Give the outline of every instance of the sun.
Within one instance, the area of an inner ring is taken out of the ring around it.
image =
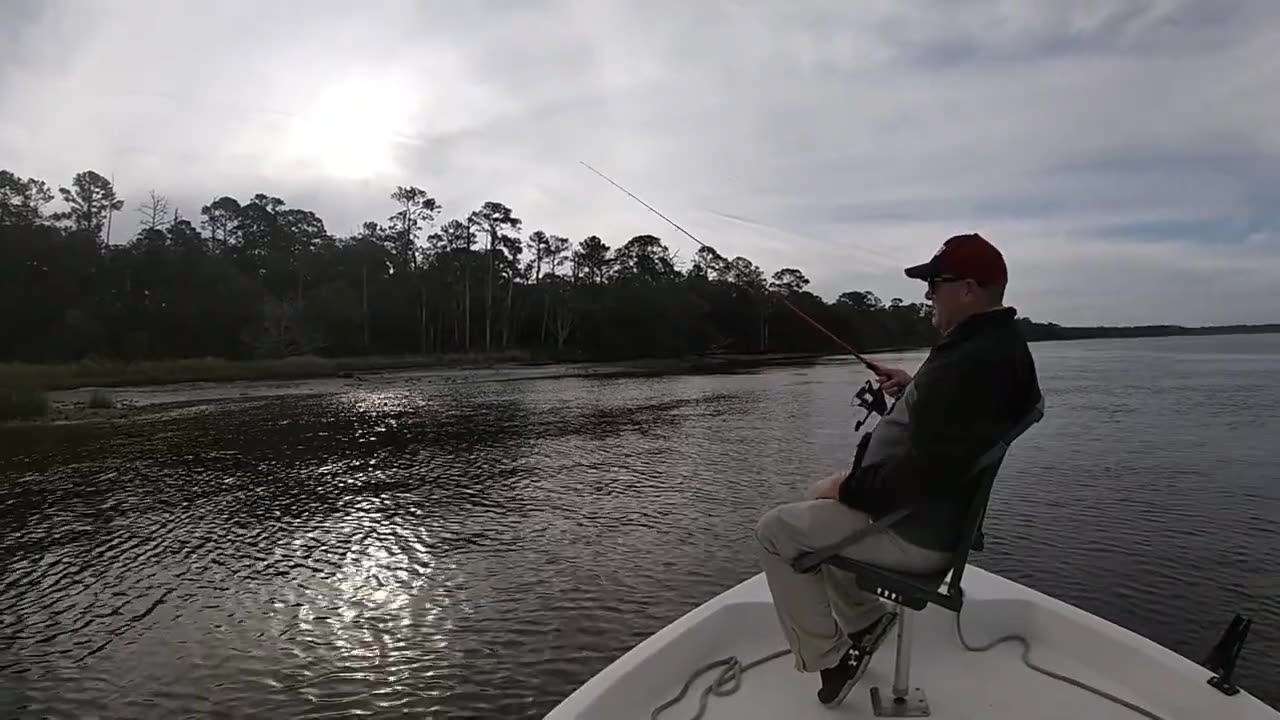
[[[300,163],[326,174],[346,179],[364,179],[394,173],[397,168],[396,149],[413,139],[414,129],[412,125],[416,104],[405,86],[376,77],[349,77],[324,87],[289,124],[279,147],[288,163]]]

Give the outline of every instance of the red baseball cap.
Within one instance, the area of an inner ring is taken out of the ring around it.
[[[945,241],[942,246],[928,262],[904,269],[906,276],[913,279],[926,280],[946,276],[971,279],[981,285],[996,285],[1007,283],[1007,269],[1002,254],[981,235],[974,233],[953,236]]]

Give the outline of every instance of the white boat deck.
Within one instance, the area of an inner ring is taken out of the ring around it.
[[[970,566],[965,575],[966,601],[961,615],[965,641],[979,647],[1005,634],[1018,633],[1032,641],[1031,661],[1138,704],[1167,720],[1280,720],[1280,714],[1246,692],[1227,697],[1205,683],[1211,674],[1198,665],[1138,635],[1023,586]],[[689,613],[631,650],[577,690],[547,716],[548,720],[587,719],[649,719],[654,708],[677,694],[689,675],[703,664],[734,654],[743,664],[786,647],[763,576],[757,575]],[[1023,645],[1011,640],[981,654],[965,650],[956,635],[954,614],[931,605],[914,618],[910,686],[924,689],[933,717],[940,720],[1016,718],[1078,720],[1084,718],[1132,720],[1143,716],[1125,707],[1035,671],[1022,664]],[[704,720],[874,718],[869,689],[878,685],[886,695],[892,683],[896,644],[896,628],[876,655],[866,675],[838,708],[826,708],[817,701],[818,675],[797,673],[790,654],[746,671],[737,693],[726,697],[709,696]],[[658,720],[687,720],[695,716],[702,691],[719,672],[719,667],[703,674],[680,703],[665,710]]]

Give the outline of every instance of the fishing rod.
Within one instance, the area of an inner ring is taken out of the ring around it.
[[[826,335],[851,354],[867,368],[877,375],[884,374],[881,366],[869,360],[850,345],[820,324],[789,301],[786,295],[766,285],[766,289],[775,294],[789,308],[801,318]],[[709,250],[716,251],[681,226],[610,178],[584,161],[579,161],[582,165],[657,215],[700,246]]]

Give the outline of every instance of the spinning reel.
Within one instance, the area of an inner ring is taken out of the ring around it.
[[[867,411],[866,415],[855,423],[855,431],[860,431],[862,426],[868,421],[873,412],[881,417],[887,412],[888,406],[884,390],[872,384],[871,380],[867,380],[861,388],[855,393],[852,404],[864,409]]]

